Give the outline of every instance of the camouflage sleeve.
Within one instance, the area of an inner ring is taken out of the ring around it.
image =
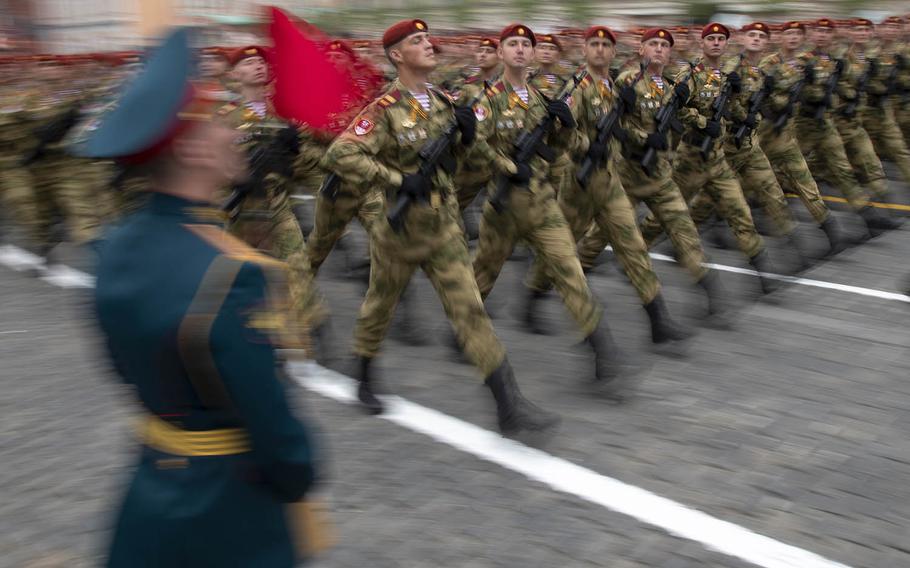
[[[390,135],[386,114],[376,101],[361,112],[346,129],[329,147],[320,163],[322,167],[339,175],[342,179],[358,186],[382,184],[392,187],[399,187],[402,181],[402,173],[394,165],[383,163],[379,157],[381,150],[388,144],[396,142]]]
[[[578,123],[574,140],[572,146],[569,150],[570,154],[576,157],[583,156],[590,144],[591,136],[596,136],[596,125],[589,122],[589,114],[586,110],[591,102],[591,87],[580,86],[576,91],[571,100],[569,105],[573,115]]]
[[[815,81],[811,83],[807,81],[804,86],[802,94],[803,101],[810,103],[817,103],[821,101],[824,95],[825,87],[824,82],[816,77]],[[808,65],[813,66],[816,70],[816,75],[818,74],[818,68],[817,61],[806,53],[799,58],[804,67]]]
[[[646,88],[643,79],[634,86],[637,108],[631,109],[623,115],[620,124],[626,132],[629,147],[639,151],[644,147],[647,137],[650,132],[643,126],[641,118],[642,108],[642,98],[645,94]],[[619,74],[616,80],[616,84],[621,85],[628,86],[632,85],[635,75],[627,72]]]
[[[857,96],[857,90],[858,82],[865,69],[864,65],[853,59],[845,56],[843,59],[845,67],[840,77],[835,90],[836,94],[845,100],[854,100]]]
[[[324,172],[319,164],[326,151],[326,144],[317,138],[313,132],[304,127],[300,134],[300,150],[293,164],[293,180],[304,185],[306,189],[315,191],[321,182]]]
[[[475,115],[478,119],[477,126],[477,135],[474,143],[470,151],[471,162],[475,163],[479,160],[493,168],[493,174],[508,174],[515,173],[516,167],[511,158],[492,143],[495,132],[495,126],[496,120],[492,105],[488,97],[483,97],[475,106]]]

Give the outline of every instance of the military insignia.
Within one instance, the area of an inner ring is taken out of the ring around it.
[[[361,136],[368,134],[375,126],[373,122],[369,120],[364,118],[357,122],[354,127],[354,131],[356,135]]]
[[[421,22],[419,21],[415,23],[415,28],[419,30],[423,30],[425,29],[425,25]]]
[[[517,34],[522,36],[525,35],[525,31],[524,28],[519,27],[516,32]]]
[[[487,112],[484,106],[480,105],[476,105],[474,108],[474,112],[476,120],[480,122],[484,121],[487,117]]]
[[[406,119],[401,122],[401,126],[408,129],[412,128],[416,125],[415,121],[409,118],[407,119]]]

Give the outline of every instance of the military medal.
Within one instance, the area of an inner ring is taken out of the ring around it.
[[[410,118],[409,118],[407,119],[406,119],[401,122],[401,126],[408,129],[413,128],[416,124],[416,122]]]

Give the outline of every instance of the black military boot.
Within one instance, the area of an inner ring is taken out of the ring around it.
[[[596,329],[584,341],[593,349],[595,360],[595,380],[606,396],[621,397],[626,388],[637,373],[639,369],[628,360],[614,342],[606,322],[606,318],[602,317]]]
[[[867,205],[859,210],[858,213],[865,223],[870,234],[874,237],[881,235],[885,231],[894,230],[900,227],[901,223],[882,214],[872,207]]]
[[[708,301],[708,314],[714,326],[726,329],[732,328],[733,305],[733,301],[721,283],[718,273],[713,270],[709,270],[697,283],[705,291]]]
[[[382,413],[384,409],[382,402],[377,398],[373,390],[375,382],[370,369],[373,359],[369,357],[359,356],[357,359],[356,378],[358,381],[358,389],[357,396],[363,407],[366,412],[373,415],[377,415]]]
[[[793,273],[799,273],[809,269],[813,265],[810,260],[802,251],[796,230],[792,230],[785,238],[787,243],[796,255],[796,267]]]
[[[825,256],[832,257],[840,253],[849,248],[850,244],[844,235],[835,217],[830,214],[820,226],[828,238],[829,244],[829,249]]]
[[[321,365],[328,368],[333,368],[337,361],[335,354],[335,340],[330,318],[327,318],[313,328],[310,334],[313,346],[311,358]]]
[[[749,262],[758,273],[760,284],[764,294],[769,294],[777,290],[781,287],[780,281],[770,279],[765,274],[772,274],[776,272],[771,262],[766,249],[762,249],[759,253],[749,259]]]
[[[541,335],[552,335],[552,333],[541,321],[539,311],[541,302],[547,295],[546,291],[526,289],[525,294],[525,298],[520,315],[522,321],[527,330],[531,333]]]
[[[503,360],[502,364],[485,380],[485,384],[489,387],[496,402],[499,428],[503,435],[513,435],[523,431],[543,431],[555,427],[560,421],[558,416],[543,410],[527,400],[520,391],[516,381],[511,367],[507,360]]]
[[[650,303],[643,305],[649,317],[651,325],[652,341],[655,345],[670,342],[681,341],[689,338],[690,333],[672,319],[668,311],[662,295],[658,294]]]

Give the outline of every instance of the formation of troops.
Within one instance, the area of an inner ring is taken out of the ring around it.
[[[329,310],[316,284],[317,273],[356,217],[369,236],[369,278],[354,332],[352,371],[364,410],[383,413],[375,362],[399,302],[408,304],[408,284],[418,267],[428,276],[454,332],[453,347],[476,367],[495,400],[499,427],[506,436],[550,430],[560,419],[524,398],[484,302],[518,244],[532,251],[520,313],[530,332],[547,333],[539,302],[555,288],[593,359],[593,378],[600,392],[621,398],[639,367],[616,346],[606,316],[586,277],[609,245],[648,316],[653,344],[682,345],[694,332],[673,320],[648,250],[668,238],[679,263],[706,298],[705,325],[731,328],[737,304],[707,261],[701,234],[724,222],[766,295],[780,288],[780,274],[794,274],[814,263],[800,237],[785,192],[795,194],[828,240],[827,258],[900,226],[900,220],[876,205],[890,201],[882,159],[895,163],[903,181],[910,184],[910,21],[893,16],[877,24],[863,19],[749,23],[737,31],[715,22],[700,28],[652,28],[619,33],[604,26],[544,35],[518,23],[492,35],[437,40],[423,19],[404,20],[387,29],[379,42],[331,40],[324,46],[327,58],[342,66],[356,65],[387,80],[335,133],[284,120],[272,104],[271,48],[259,46],[196,49],[194,70],[185,34],[177,33],[145,62],[136,53],[15,57],[0,60],[0,195],[8,221],[18,223],[42,258],[65,238],[99,252],[97,311],[116,369],[137,391],[147,415],[139,429],[145,451],[118,525],[110,564],[129,565],[150,551],[135,536],[170,514],[157,500],[173,469],[197,468],[176,482],[183,491],[201,492],[212,475],[235,475],[252,447],[254,467],[243,478],[270,491],[267,499],[243,486],[220,488],[240,501],[223,510],[199,502],[211,527],[247,506],[265,517],[248,540],[272,543],[288,530],[268,503],[298,501],[316,477],[307,431],[288,411],[275,349],[303,348],[323,363],[334,363]],[[866,230],[860,238],[843,231],[819,191],[817,178],[836,188]],[[752,207],[761,208],[799,261],[797,267],[775,258],[753,219]],[[290,197],[299,192],[315,197],[314,229],[304,236]],[[285,543],[251,551],[256,565],[286,565],[295,552]],[[179,563],[203,553],[186,541],[166,562]],[[227,546],[224,558],[235,562],[238,548]]]

